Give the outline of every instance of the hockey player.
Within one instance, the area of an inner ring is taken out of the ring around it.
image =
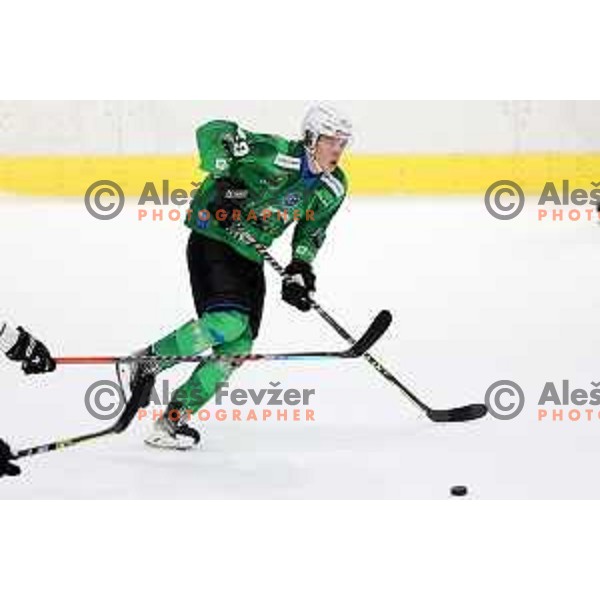
[[[187,256],[192,292],[198,317],[153,344],[142,353],[158,357],[199,354],[212,347],[214,355],[223,356],[249,353],[260,328],[265,292],[263,260],[256,250],[236,236],[236,228],[241,227],[267,247],[295,222],[291,261],[287,267],[281,299],[301,311],[310,311],[310,296],[315,290],[316,279],[312,264],[324,241],[327,228],[344,200],[347,190],[346,178],[339,165],[341,157],[352,136],[352,125],[337,110],[322,105],[310,108],[302,122],[302,140],[288,140],[278,136],[250,132],[229,121],[210,121],[197,130],[197,141],[202,169],[209,174],[194,196],[186,225],[192,230],[187,247]],[[227,380],[236,367],[224,361],[209,361],[198,366],[187,382],[175,391],[169,405],[146,441],[149,445],[164,448],[187,449],[199,443],[199,433],[186,422],[188,414],[196,413],[215,393],[218,384]],[[132,389],[170,365],[167,359],[148,367],[144,362],[131,373]]]
[[[21,363],[22,368],[26,375],[47,373],[55,370],[56,366],[55,362],[45,345],[36,339],[21,327],[14,329],[7,323],[0,321],[0,351],[4,352],[9,359]]]

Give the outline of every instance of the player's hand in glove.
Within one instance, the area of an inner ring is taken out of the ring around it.
[[[294,259],[285,270],[282,291],[282,299],[287,303],[304,312],[311,310],[311,300],[310,296],[315,290],[316,277],[310,264],[300,260]]]
[[[234,222],[240,222],[241,218],[241,209],[248,197],[248,190],[243,182],[227,177],[216,179],[216,190],[215,215],[220,226],[226,229],[230,228]],[[224,211],[224,213],[218,211]]]
[[[12,477],[20,475],[21,471],[19,466],[10,462],[12,460],[15,458],[10,449],[10,448],[4,441],[0,439],[0,478],[4,476],[10,476]]]
[[[17,328],[19,336],[14,346],[5,353],[10,360],[21,362],[23,371],[28,375],[45,373],[54,371],[56,368],[56,364],[45,345],[37,340],[21,327]]]

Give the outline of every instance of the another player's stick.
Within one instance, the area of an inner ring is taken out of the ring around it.
[[[381,311],[373,321],[362,337],[346,350],[323,352],[267,354],[254,354],[233,356],[227,357],[227,360],[237,363],[256,360],[299,360],[331,358],[357,358],[361,356],[379,340],[391,324],[392,316],[388,311]],[[5,462],[9,460],[15,460],[39,454],[51,452],[97,439],[121,433],[125,431],[141,407],[140,400],[148,396],[149,391],[146,386],[153,386],[153,382],[150,378],[143,387],[136,388],[136,396],[132,397],[117,421],[112,426],[101,431],[65,439],[17,451],[12,458],[4,458]],[[155,356],[146,356],[132,357],[76,357],[56,359],[58,364],[107,364],[141,362],[149,360],[156,361],[160,359]],[[183,356],[181,357],[168,357],[169,362],[202,362],[209,361],[213,357],[199,356]]]
[[[336,359],[357,358],[364,355],[383,335],[391,324],[392,318],[390,311],[383,310],[377,315],[368,328],[358,341],[353,340],[351,348],[334,351],[321,351],[290,353],[282,353],[208,356],[204,355],[162,357],[153,355],[131,356],[62,357],[55,358],[56,363],[64,365],[121,364],[143,362],[158,363],[162,361],[171,363],[194,363],[210,361],[218,361],[236,363],[266,360],[277,361],[321,359]]]
[[[141,399],[145,398],[151,392],[147,387],[152,387],[153,381],[148,379],[145,384],[137,388],[137,394],[133,396],[115,423],[111,426],[100,431],[88,434],[81,435],[56,441],[41,445],[32,447],[15,452],[12,457],[4,458],[5,462],[35,455],[51,452],[101,438],[122,433],[129,425],[141,407]]]
[[[396,386],[422,411],[426,414],[429,419],[435,422],[463,422],[483,418],[487,413],[487,407],[483,404],[472,404],[450,409],[434,409],[430,407],[417,397],[407,386],[397,379],[394,375],[369,353],[365,352],[363,356],[379,373]],[[266,247],[258,241],[239,224],[232,232],[232,234],[249,243],[282,278],[286,278],[285,270],[270,253]],[[353,337],[324,309],[313,299],[311,299],[312,308],[344,339],[350,343],[354,343]]]

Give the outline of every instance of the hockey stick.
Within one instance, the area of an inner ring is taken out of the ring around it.
[[[223,359],[237,363],[258,360],[297,360],[331,358],[357,358],[361,356],[381,338],[391,324],[392,316],[388,311],[381,311],[372,322],[361,338],[348,349],[339,351],[321,352],[240,355],[228,357],[184,356],[164,358],[170,362],[200,362]],[[17,451],[12,457],[1,457],[0,461],[17,460],[21,458],[54,451],[97,439],[121,433],[126,430],[141,407],[140,400],[149,394],[148,386],[152,387],[153,381],[149,378],[140,388],[136,388],[137,395],[132,398],[115,424],[101,431],[65,439]],[[150,360],[154,361],[161,360],[154,356],[146,356],[132,357],[75,357],[56,359],[57,364],[101,364],[130,363]]]
[[[302,360],[334,358],[338,359],[357,358],[362,356],[384,335],[393,320],[390,311],[383,310],[378,314],[358,341],[353,340],[350,348],[343,350],[288,353],[252,354],[226,356],[222,355],[214,356],[199,355],[187,356],[157,356],[153,355],[131,356],[63,357],[55,358],[56,364],[71,365],[83,365],[149,362],[154,363],[166,362],[170,363],[195,363],[209,361],[217,361],[237,363],[265,360],[277,361],[284,360]]]
[[[6,463],[12,460],[18,460],[22,458],[52,452],[97,439],[121,433],[126,430],[141,406],[140,400],[150,393],[149,387],[151,388],[153,384],[152,380],[148,379],[136,390],[137,392],[126,406],[116,422],[110,427],[100,431],[88,434],[81,435],[52,442],[45,444],[24,449],[13,453],[12,457],[2,457],[0,460]]]
[[[376,370],[390,382],[400,389],[420,410],[424,412],[431,421],[438,422],[461,422],[479,419],[487,415],[487,408],[485,404],[472,404],[449,409],[434,409],[430,407],[417,397],[407,386],[397,379],[394,375],[369,353],[365,352],[363,356]],[[242,241],[249,243],[282,278],[286,278],[285,270],[270,253],[266,247],[257,240],[239,224],[231,233]],[[324,309],[315,300],[311,298],[312,307],[322,319],[326,321],[343,339],[352,344],[354,340],[352,336]]]

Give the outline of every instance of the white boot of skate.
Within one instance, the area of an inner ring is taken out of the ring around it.
[[[199,431],[187,424],[185,415],[177,421],[170,419],[165,415],[154,423],[152,432],[146,438],[145,443],[150,446],[155,448],[184,451],[193,449],[199,446],[202,447],[203,437]],[[167,415],[173,411],[167,411]]]

